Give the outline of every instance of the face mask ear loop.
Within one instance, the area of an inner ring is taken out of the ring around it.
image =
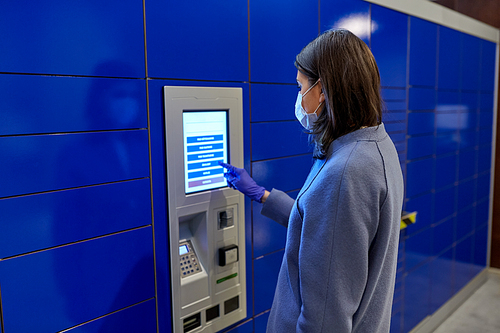
[[[302,97],[303,97],[318,83],[320,79],[319,79],[308,89],[307,90],[303,95],[302,93]]]
[[[323,103],[324,102],[321,102],[316,109],[312,114],[316,114],[318,110],[321,106]]]

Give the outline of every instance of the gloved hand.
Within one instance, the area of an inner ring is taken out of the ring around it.
[[[260,203],[263,196],[265,192],[265,188],[258,185],[250,176],[245,169],[235,167],[229,164],[218,162],[221,166],[228,170],[228,171],[224,173],[224,176],[227,180],[229,187],[238,190],[252,199]]]

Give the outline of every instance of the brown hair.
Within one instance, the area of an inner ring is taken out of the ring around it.
[[[318,119],[314,124],[311,132],[313,140],[316,144],[315,157],[323,158],[334,140],[364,126],[372,126],[379,125],[382,121],[382,100],[380,96],[380,77],[378,68],[374,58],[368,46],[360,39],[349,31],[344,29],[328,30],[308,44],[296,57],[295,65],[298,70],[308,77],[310,86],[321,78],[322,90],[325,96],[325,104]]]

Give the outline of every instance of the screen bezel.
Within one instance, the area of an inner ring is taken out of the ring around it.
[[[186,172],[187,168],[186,164],[187,162],[185,154],[185,146],[184,138],[185,140],[184,131],[184,114],[193,112],[225,112],[226,118],[226,149],[227,163],[230,164],[230,132],[229,119],[230,109],[220,108],[222,109],[183,109],[182,114],[182,128],[183,160],[183,183],[184,193],[186,196],[190,196],[201,193],[228,188],[227,181],[225,181],[226,185],[222,185],[214,187],[209,189],[205,189],[191,192],[188,193],[186,190],[186,179],[187,175]]]

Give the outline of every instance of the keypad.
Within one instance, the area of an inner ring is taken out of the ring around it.
[[[196,254],[193,249],[191,242],[187,241],[188,242],[181,243],[180,246],[187,245],[189,250],[188,252],[180,256],[180,266],[181,278],[183,278],[201,272],[201,270]]]

